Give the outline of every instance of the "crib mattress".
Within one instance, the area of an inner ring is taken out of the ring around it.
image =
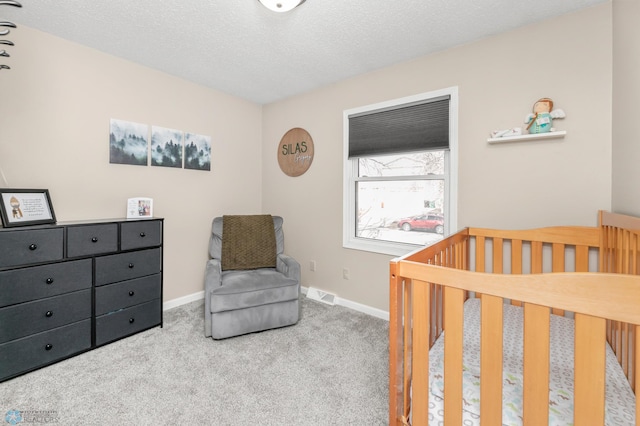
[[[573,383],[574,319],[551,315],[550,328],[550,372],[549,425],[573,425]],[[510,305],[504,305],[503,352],[503,401],[502,408],[504,425],[522,425],[523,308]],[[480,299],[468,299],[464,306],[463,399],[463,425],[480,425]],[[635,424],[635,396],[611,348],[607,344],[606,351],[606,363],[607,371],[605,424],[611,426]],[[443,425],[444,367],[444,332],[430,350],[430,366],[429,425]]]

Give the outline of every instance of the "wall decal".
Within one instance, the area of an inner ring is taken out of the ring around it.
[[[292,177],[296,177],[305,173],[311,165],[314,155],[314,143],[309,133],[305,130],[301,128],[292,128],[283,136],[279,144],[277,154],[279,166],[284,173]]]

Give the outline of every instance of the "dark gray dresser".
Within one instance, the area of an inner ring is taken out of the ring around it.
[[[0,228],[0,382],[155,326],[162,326],[163,218],[140,220],[111,220],[84,222],[71,222],[20,228]]]

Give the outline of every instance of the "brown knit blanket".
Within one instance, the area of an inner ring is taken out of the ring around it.
[[[276,266],[276,243],[273,219],[271,215],[223,215],[223,221],[222,250],[221,261],[222,270],[243,270]]]

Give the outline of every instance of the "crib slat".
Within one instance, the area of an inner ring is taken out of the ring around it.
[[[575,268],[576,272],[589,272],[589,246],[576,246],[576,261],[575,259],[576,264]]]
[[[621,272],[625,271],[623,264],[627,263],[624,261],[624,257],[622,254],[624,243],[624,230],[622,229],[616,228],[615,235],[616,246],[616,251],[615,255],[616,259],[616,270]]]
[[[444,312],[445,337],[444,344],[444,375],[445,379],[444,390],[444,419],[446,425],[458,425],[462,424],[462,372],[463,364],[462,359],[463,349],[463,313],[464,291],[450,287],[446,287],[444,291],[444,301],[445,305]]]
[[[605,369],[605,348],[604,344],[606,327],[604,319],[594,317],[582,314],[576,314],[575,321],[575,355],[574,378],[575,382],[574,405],[574,423],[578,425],[587,424],[604,424]]]
[[[640,393],[640,374],[637,372],[640,367],[640,342],[638,342],[638,337],[640,337],[640,326],[632,326],[631,328],[630,343],[633,349],[630,351],[631,355],[631,359],[629,363],[630,369],[630,373],[627,377],[632,388],[636,394]],[[640,422],[640,416],[636,416],[637,421]],[[640,408],[640,404],[636,404],[637,409]]]
[[[636,421],[636,426],[640,426],[640,374],[638,374],[638,368],[640,368],[640,344],[636,339],[635,344],[635,348],[634,359],[632,363],[633,367],[633,372],[635,375],[635,381],[632,381],[632,386],[634,387],[636,400],[636,411],[635,415]],[[640,335],[640,326],[635,326],[635,339]]]
[[[622,354],[620,362],[624,372],[625,376],[629,377],[628,376],[629,358],[629,353],[630,333],[631,325],[625,322],[622,327],[622,339],[621,350]]]
[[[565,272],[565,245],[560,243],[552,243],[552,272]],[[564,316],[564,311],[560,309],[552,308],[552,313],[560,316]]]
[[[503,339],[503,302],[502,298],[484,294],[481,303],[481,381],[480,411],[483,425],[502,425],[502,387]]]
[[[476,236],[476,244],[475,249],[476,247],[475,262],[475,272],[485,272],[486,268],[486,240],[484,236]],[[475,293],[475,297],[481,297],[481,293]]]
[[[396,420],[399,416],[399,402],[404,394],[401,391],[402,377],[400,372],[403,364],[402,358],[403,354],[403,343],[400,339],[402,334],[402,319],[404,315],[403,308],[399,303],[402,298],[402,281],[396,274],[397,265],[392,262],[390,264],[390,281],[389,340],[389,425],[396,425]]]
[[[522,240],[518,240],[514,239],[511,243],[511,274],[522,274],[522,248],[523,244]]]
[[[543,252],[542,254],[543,245],[541,241],[531,241],[531,273],[542,273],[543,271],[542,264],[543,266]]]
[[[412,393],[412,424],[415,426],[428,425],[429,369],[429,332],[430,302],[430,287],[428,283],[422,281],[414,280],[413,285],[413,305],[412,309],[413,339],[413,359],[412,366],[413,370]]]
[[[522,251],[523,241],[519,239],[513,239],[511,249],[511,274],[522,274],[523,270],[522,265],[523,260],[522,255]],[[511,304],[515,306],[522,306],[522,302],[513,300],[512,299]]]
[[[494,273],[503,274],[503,248],[504,240],[501,238],[493,238],[493,264],[492,269]]]
[[[550,318],[549,309],[545,307],[528,303],[524,303],[524,355],[523,378],[523,410],[524,424],[537,425],[548,425],[549,381],[549,350]]]
[[[560,243],[552,243],[552,272],[565,272],[565,245]]]
[[[443,302],[442,304],[443,296],[443,290],[442,286],[438,285],[432,285],[430,305],[431,309],[431,332],[429,340],[429,348],[433,345],[439,336],[442,330],[442,318]]]
[[[403,388],[402,412],[405,417],[408,416],[411,404],[410,395],[411,382],[412,378],[411,374],[412,362],[412,357],[407,355],[412,352],[412,338],[411,327],[409,327],[405,324],[402,328],[403,334],[402,340],[403,344],[403,349],[402,353],[403,357],[403,375],[402,390]],[[403,295],[405,303],[404,318],[411,318],[413,305],[413,280],[407,279],[405,282]]]
[[[485,272],[485,237],[481,236],[476,236],[476,247],[475,268],[476,272]]]
[[[637,234],[632,235],[631,250],[631,262],[630,269],[629,273],[634,274],[638,274],[638,258],[639,252],[638,248],[640,241]]]

